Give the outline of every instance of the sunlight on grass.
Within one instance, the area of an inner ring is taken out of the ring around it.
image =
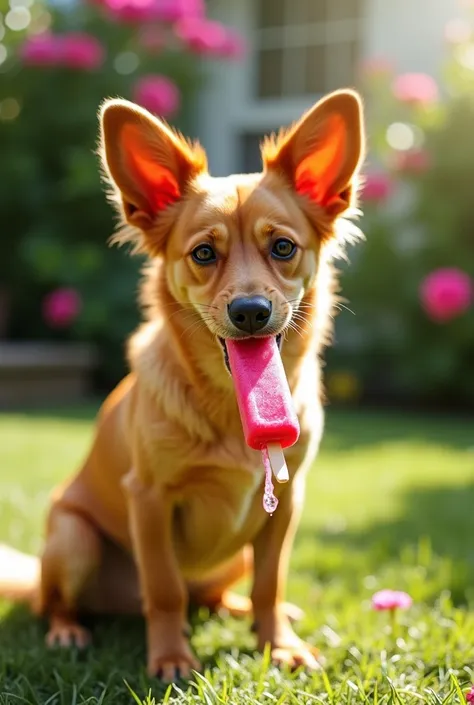
[[[264,657],[253,654],[253,640],[248,623],[199,614],[193,617],[193,643],[205,665],[204,674],[192,685],[182,684],[167,690],[146,677],[143,666],[145,655],[143,625],[140,620],[100,620],[94,629],[95,647],[86,653],[45,653],[42,644],[44,626],[23,610],[0,604],[0,703],[101,703],[108,705],[135,702],[125,680],[140,701],[173,703],[251,703],[404,704],[418,703],[455,705],[463,702],[463,693],[473,677],[474,653],[474,437],[470,420],[365,412],[339,412],[330,410],[321,454],[309,478],[304,514],[292,558],[288,596],[307,611],[299,632],[322,649],[328,663],[320,674],[292,674],[272,668]],[[92,436],[94,408],[55,413],[0,415],[0,539],[23,549],[39,551],[48,496],[54,484],[73,472],[83,459]],[[370,610],[372,592],[387,587],[409,591],[415,606],[400,615],[399,633],[394,640],[387,615]]]

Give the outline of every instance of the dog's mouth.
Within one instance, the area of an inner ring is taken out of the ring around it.
[[[233,374],[231,372],[229,361],[228,352],[226,344],[226,339],[218,336],[218,340],[222,348],[224,357],[224,361],[229,374]],[[275,337],[277,345],[281,353],[283,338],[283,334],[279,332]]]

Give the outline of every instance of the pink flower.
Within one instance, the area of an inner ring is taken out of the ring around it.
[[[40,66],[65,66],[70,68],[90,70],[98,68],[104,60],[104,50],[101,44],[94,36],[84,33],[69,33],[56,35],[45,33],[27,39],[21,49],[21,55],[25,64]]]
[[[244,40],[238,33],[231,29],[227,29],[226,36],[219,54],[225,58],[238,59],[245,55],[246,47]]]
[[[420,148],[399,152],[397,152],[394,161],[394,166],[397,171],[406,173],[419,174],[427,171],[431,165],[431,159],[430,154],[425,150]]]
[[[236,32],[228,29],[219,22],[196,18],[186,18],[175,24],[175,33],[188,49],[198,54],[207,55],[219,56],[227,58],[236,58],[241,56],[244,50],[244,46],[243,41]]]
[[[388,175],[382,172],[374,173],[367,175],[362,192],[362,199],[367,202],[381,202],[386,200],[392,192],[392,183]]]
[[[159,14],[159,20],[166,22],[175,22],[186,17],[204,17],[205,13],[205,8],[203,0],[155,0]]]
[[[429,75],[422,73],[406,73],[395,78],[392,87],[395,97],[402,102],[412,104],[426,105],[436,102],[438,98],[438,88],[434,79]]]
[[[465,698],[467,703],[474,704],[474,686],[471,686],[470,690],[467,692]]]
[[[114,19],[128,23],[140,23],[151,21],[173,23],[177,21],[188,17],[195,18],[203,17],[205,11],[203,0],[98,0]]]
[[[79,294],[75,289],[69,288],[59,288],[49,293],[44,299],[42,307],[44,318],[49,326],[53,328],[64,328],[69,326],[77,317],[82,307],[82,303]]]
[[[39,66],[54,66],[58,63],[60,52],[60,43],[55,35],[47,33],[43,33],[27,38],[20,49],[20,55],[26,65]]]
[[[139,104],[151,112],[166,117],[176,112],[180,103],[180,94],[176,85],[169,79],[163,76],[157,75],[147,75],[138,80],[135,84],[134,89],[134,100]]]
[[[103,62],[105,53],[101,43],[93,36],[89,34],[76,32],[64,34],[60,39],[60,63],[65,66],[75,69],[93,70],[98,68]]]
[[[153,0],[104,0],[104,7],[114,19],[126,23],[134,24],[135,23],[143,23],[156,20],[156,9]]]
[[[439,323],[446,322],[466,312],[472,304],[473,298],[473,285],[469,276],[464,272],[455,268],[441,268],[428,275],[421,284],[420,291],[421,303],[427,314],[431,319]]]
[[[394,591],[389,589],[385,589],[375,593],[372,598],[372,608],[378,611],[389,610],[393,611],[397,609],[408,609],[412,604],[412,598],[406,592],[400,591]]]

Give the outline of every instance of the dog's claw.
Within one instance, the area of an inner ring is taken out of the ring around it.
[[[89,631],[77,624],[69,624],[65,623],[61,624],[52,625],[46,636],[46,645],[50,648],[54,648],[58,647],[65,648],[70,648],[75,647],[79,649],[84,649],[90,644],[91,636]]]
[[[277,647],[273,649],[271,655],[273,664],[279,666],[288,666],[292,671],[302,667],[308,670],[321,670],[321,663],[322,659],[319,650],[315,647],[302,641],[300,644],[287,647]]]
[[[192,670],[200,670],[200,665],[195,658],[189,655],[176,658],[168,658],[164,657],[157,659],[152,659],[148,670],[150,675],[156,677],[166,683],[171,683],[181,679],[190,679]]]

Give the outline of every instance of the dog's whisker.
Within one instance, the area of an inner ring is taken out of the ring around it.
[[[355,316],[356,315],[354,311],[345,305],[340,302],[336,302],[335,301],[334,306],[337,310],[341,310],[344,309],[351,313],[351,314]]]
[[[316,308],[315,304],[311,301],[297,301],[293,302],[298,304],[298,308],[305,308],[303,307],[310,308]]]
[[[197,320],[199,321],[196,321],[191,325],[184,329],[181,334],[181,339],[184,335],[188,335],[190,339],[191,338],[193,334],[197,332],[206,328],[205,322],[201,320]]]
[[[206,329],[207,327],[205,324],[202,328],[198,326],[195,327],[189,331],[189,335],[188,340],[191,340],[192,337],[201,330]]]
[[[299,312],[295,312],[293,315],[291,320],[296,320],[300,321],[304,323],[308,323],[309,322],[309,318],[303,313]]]
[[[294,322],[290,322],[289,326],[287,326],[301,337],[303,337],[303,332]]]
[[[207,310],[212,309],[219,310],[219,307],[215,305],[211,304],[197,303],[195,303],[191,305],[193,305],[197,307],[206,309]]]
[[[198,316],[197,312],[188,310],[183,312],[179,311],[175,311],[170,314],[167,318],[167,320],[170,320],[179,313],[183,313],[183,320],[188,320],[195,315]]]
[[[201,315],[197,314],[198,316],[197,320],[195,321],[189,326],[183,330],[182,335],[186,334],[192,331],[193,335],[199,328],[208,328],[207,323],[211,323],[215,320],[210,316]]]

